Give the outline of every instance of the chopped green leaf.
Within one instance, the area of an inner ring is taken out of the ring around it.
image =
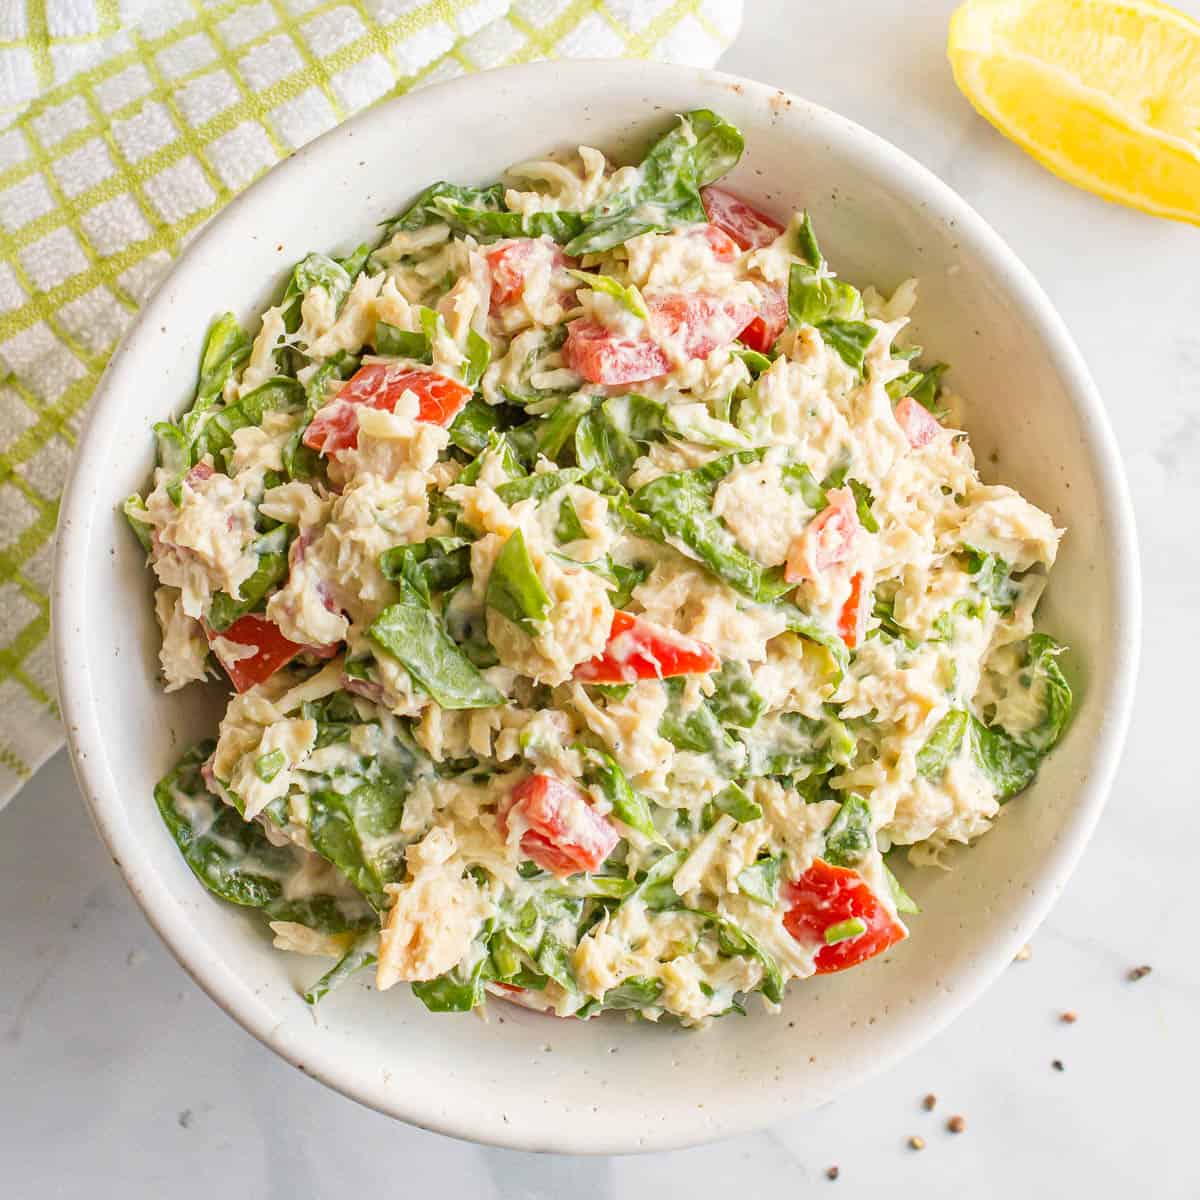
[[[761,858],[750,866],[745,868],[738,874],[736,882],[742,893],[759,902],[774,907],[779,903],[781,859],[777,857]]]
[[[825,832],[825,847],[823,856],[826,861],[837,866],[852,867],[862,862],[874,847],[870,810],[865,800],[856,794],[850,794],[845,800]]]
[[[550,608],[550,597],[543,586],[529,555],[522,530],[518,527],[508,538],[493,564],[486,591],[486,604],[528,632],[534,632],[537,624],[545,620]]]
[[[384,610],[367,631],[373,641],[401,662],[417,684],[444,709],[463,709],[491,707],[504,703],[504,697],[479,674],[478,670],[448,635],[442,623],[416,589],[404,577],[394,581],[402,599]]]

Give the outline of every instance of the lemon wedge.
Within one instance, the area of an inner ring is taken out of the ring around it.
[[[1061,178],[1106,198],[1160,216],[1200,224],[1200,22],[1156,0],[969,0],[953,14],[947,47],[956,83],[981,115]]]

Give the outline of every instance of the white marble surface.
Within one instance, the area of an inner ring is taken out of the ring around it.
[[[1187,747],[1197,735],[1188,681],[1200,673],[1200,541],[1194,532],[1200,485],[1200,232],[1114,208],[1062,185],[984,126],[954,90],[942,48],[952,0],[749,0],[745,33],[724,62],[727,68],[795,91],[855,118],[908,150],[968,197],[1033,268],[1077,337],[1106,398],[1125,457],[1138,511],[1146,589],[1146,631],[1139,705],[1115,793],[1088,854],[1024,963],[1014,964],[987,996],[939,1038],[887,1075],[814,1115],[780,1113],[773,1129],[705,1148],[639,1158],[569,1160],[479,1148],[400,1126],[334,1095],[271,1056],[198,992],[151,933],[91,830],[64,756],[56,757],[0,817],[0,1195],[18,1200],[37,1197],[207,1200],[218,1190],[248,1197],[340,1197],[420,1188],[451,1200],[686,1195],[692,1200],[836,1188],[839,1195],[997,1198],[1054,1196],[1193,1198],[1200,1195],[1200,1169],[1191,1150],[1200,978],[1190,911],[1200,819]],[[952,1112],[966,1115],[967,1132],[952,1136],[944,1126]],[[1132,984],[1125,972],[1144,961],[1154,973]],[[921,1097],[932,1090],[939,1098],[934,1114],[922,1112]],[[921,1154],[906,1146],[913,1133],[927,1141]]]

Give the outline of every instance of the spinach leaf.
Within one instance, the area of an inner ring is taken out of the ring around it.
[[[584,415],[577,424],[574,434],[575,458],[580,467],[588,470],[595,469],[604,471],[619,479],[626,478],[639,454],[637,443],[609,420],[602,408],[597,408]]]
[[[780,888],[780,877],[781,859],[777,857],[760,858],[753,864],[745,868],[738,874],[736,882],[742,893],[759,902],[774,907],[778,905]]]
[[[300,299],[315,286],[323,287],[332,302],[336,313],[349,292],[353,282],[350,274],[341,263],[322,253],[315,252],[309,254],[295,266],[284,296],[284,304]],[[297,312],[297,325],[300,316]]]
[[[735,344],[730,350],[732,356],[741,360],[749,370],[751,378],[755,379],[772,365],[772,358],[762,352],[744,347]]]
[[[510,481],[525,476],[525,469],[514,447],[511,434],[493,431],[488,434],[484,450],[471,462],[467,465],[458,477],[457,483],[466,486],[475,484],[481,474],[487,457],[498,456],[503,473]]]
[[[864,799],[856,794],[850,794],[845,800],[825,832],[825,846],[823,858],[833,866],[853,867],[859,864],[874,847],[869,806]]]
[[[613,815],[625,825],[654,841],[663,841],[655,826],[645,797],[635,791],[619,764],[609,755],[600,749],[581,747],[584,764],[584,783],[590,787],[597,787],[611,804]]]
[[[492,350],[490,342],[473,328],[470,328],[467,335],[464,359],[462,366],[463,381],[471,388],[477,387],[490,362]]]
[[[194,437],[205,413],[221,398],[226,383],[249,357],[252,341],[240,326],[232,313],[225,313],[216,320],[210,329],[201,357],[197,386],[192,408],[179,421],[189,444]]]
[[[537,623],[544,621],[550,609],[550,598],[540,580],[528,552],[522,530],[518,528],[510,535],[495,560],[488,582],[486,593],[486,604],[528,632],[535,632]]]
[[[701,467],[664,475],[644,485],[635,492],[631,502],[633,511],[646,519],[636,531],[663,543],[673,545],[702,564],[736,590],[754,600],[767,601],[783,595],[789,588],[778,568],[766,569],[740,547],[727,527],[712,511],[712,497],[719,481],[739,464],[757,460],[763,451],[743,451],[719,458]]]
[[[763,809],[737,782],[730,782],[714,799],[713,804],[718,811],[731,816],[739,823],[751,822],[763,818]]]
[[[431,346],[429,338],[422,332],[403,330],[384,321],[376,321],[374,347],[377,354],[382,356],[403,358],[426,364],[431,361]]]
[[[809,467],[802,463],[788,463],[781,466],[781,482],[786,491],[800,495],[807,506],[817,512],[828,506],[825,487],[817,483]]]
[[[857,322],[864,313],[861,295],[852,286],[828,274],[822,265],[820,269],[804,263],[793,263],[789,272],[788,305],[790,322],[795,325],[809,324],[820,329],[825,322]]]
[[[539,454],[557,462],[566,445],[572,444],[576,428],[582,417],[592,409],[592,399],[580,392],[564,398],[548,412],[510,430],[508,437],[524,463],[532,465]]]
[[[941,778],[949,764],[954,758],[970,724],[969,714],[961,710],[950,710],[938,723],[917,755],[916,764],[918,773],[927,779],[936,780]]]
[[[483,211],[498,211],[503,207],[504,186],[498,182],[486,188],[461,187],[444,181],[439,181],[424,189],[403,212],[383,224],[385,241],[398,232],[416,232],[433,224],[447,223],[447,218],[435,205],[436,201],[443,198],[474,212]]]
[[[605,1009],[636,1010],[652,1007],[661,995],[664,988],[663,982],[659,978],[630,976],[617,985],[607,990],[602,998],[602,1004]]]
[[[613,277],[569,268],[568,273],[579,282],[594,291],[609,296],[629,312],[644,321],[649,321],[650,314],[640,290],[634,285],[623,285]]]
[[[258,565],[252,574],[241,584],[240,597],[233,597],[220,590],[213,595],[206,620],[211,629],[218,633],[223,632],[239,618],[258,607],[269,592],[287,578],[289,569],[288,552],[293,530],[287,526],[280,526],[256,540],[252,548],[258,556]]]
[[[449,434],[452,444],[471,455],[479,455],[487,445],[489,436],[494,432],[498,432],[502,423],[502,414],[498,406],[491,406],[474,395],[459,412],[449,427]]]
[[[556,540],[562,545],[568,545],[587,536],[571,498],[567,496],[560,502],[554,533]]]
[[[976,762],[993,787],[999,801],[1004,802],[1028,786],[1036,774],[1039,755],[1037,751],[1015,739],[999,726],[988,726],[972,716],[970,720],[971,743]]]
[[[323,932],[337,932],[374,926],[376,918],[362,901],[328,894],[306,894],[303,899],[289,899],[291,879],[307,868],[312,856],[294,845],[275,846],[258,822],[245,822],[237,811],[207,791],[200,770],[212,753],[216,743],[208,741],[193,747],[155,788],[155,802],[167,828],[191,870],[210,892],[222,899],[241,906],[260,909],[268,919],[295,922]]]
[[[728,172],[739,160],[744,144],[741,132],[709,110],[694,110],[679,120],[679,124],[655,143],[641,164],[631,185],[606,199],[582,216],[582,227],[566,246],[567,253],[575,256],[605,251],[640,234],[708,221],[699,190]]]
[[[503,696],[481,676],[477,669],[449,636],[443,624],[417,589],[405,577],[394,580],[400,596],[398,602],[385,609],[367,631],[371,639],[401,662],[415,682],[442,707],[449,710],[491,707],[505,703]]]
[[[925,370],[910,370],[890,381],[885,386],[889,397],[895,402],[909,394],[938,418],[944,415],[938,408],[936,402],[941,390],[941,376],[949,368],[947,363],[938,363]],[[899,356],[893,347],[893,357]]]
[[[579,214],[566,211],[550,211],[522,213],[476,206],[445,194],[432,199],[431,206],[458,236],[469,235],[484,242],[510,238],[550,236],[555,242],[566,242],[578,235],[583,228],[583,220]]]
[[[869,488],[858,480],[852,478],[847,481],[856,502],[857,514],[860,522],[866,531],[872,533],[878,533],[880,527],[872,512],[874,498]]]
[[[143,550],[148,554],[152,547],[152,534],[153,526],[143,518],[148,514],[148,510],[142,497],[136,493],[127,497],[122,506],[122,512]]]
[[[189,446],[182,430],[171,422],[159,422],[152,426],[156,441],[157,464],[168,476],[165,490],[177,508],[182,502],[182,481],[192,462]]]
[[[746,773],[753,776],[784,776],[802,780],[814,774],[824,774],[833,767],[848,765],[853,755],[856,741],[846,725],[831,712],[823,718],[811,718],[799,713],[783,713],[761,720],[751,736],[745,738],[748,751]]]
[[[331,787],[318,789],[309,793],[308,833],[315,849],[344,874],[378,911],[384,912],[390,903],[383,887],[404,877],[404,846],[385,841],[399,826],[410,785],[407,778],[388,772],[375,782],[364,782],[346,794]]]
[[[484,971],[489,960],[482,948],[477,948],[473,955],[442,975],[430,981],[411,983],[411,991],[432,1012],[467,1012],[479,1006],[485,1000],[484,981]]]
[[[744,728],[753,728],[767,706],[763,696],[755,690],[750,671],[746,663],[730,659],[724,661],[719,672],[713,676],[715,690],[707,702],[722,725]]]
[[[703,910],[687,909],[711,923],[717,932],[721,952],[729,956],[756,958],[763,966],[761,989],[768,1000],[776,1004],[782,1001],[784,985],[782,973],[776,961],[757,940],[734,923],[714,913]]]
[[[1019,589],[1011,577],[1011,567],[1002,559],[995,555],[964,545],[963,554],[966,560],[966,570],[978,592],[994,610],[1000,613],[1011,613]]]
[[[305,390],[296,380],[280,376],[276,376],[239,399],[214,412],[204,424],[191,446],[192,462],[198,461],[209,453],[217,463],[217,455],[233,447],[233,432],[243,427],[260,425],[267,411],[299,412],[305,408]]]
[[[499,485],[496,489],[497,494],[504,503],[510,506],[527,499],[540,500],[566,486],[580,482],[584,479],[585,471],[580,468],[565,468],[558,471],[539,472]]]
[[[320,1001],[360,970],[374,964],[377,960],[375,949],[377,942],[376,933],[370,932],[359,938],[337,963],[320,977],[303,995],[304,1002],[314,1009]]]
[[[797,232],[797,252],[805,261],[808,265],[817,270],[825,267],[825,259],[819,247],[809,213],[806,209],[802,215],[802,219]]]
[[[470,544],[461,538],[443,537],[431,537],[420,543],[393,547],[380,556],[379,565],[382,572],[390,580],[404,580],[416,591],[425,603],[429,605],[431,594],[448,591],[470,577]]]
[[[1058,655],[1065,651],[1063,647],[1046,634],[1035,633],[1028,639],[1025,661],[1018,678],[1020,686],[1028,688],[1039,702],[1044,715],[1038,725],[1021,735],[1021,740],[1039,755],[1044,755],[1058,743],[1069,720],[1073,704],[1072,691],[1056,661]]]
[[[447,632],[453,641],[473,665],[481,670],[498,664],[498,657],[487,636],[485,609],[474,600],[470,583],[465,581],[445,595],[443,615]]]
[[[876,328],[865,322],[833,319],[828,319],[818,323],[817,327],[823,338],[839,355],[846,364],[861,374],[864,367],[866,352],[876,336]]]
[[[659,722],[659,734],[678,748],[702,754],[711,754],[720,762],[730,761],[738,747],[726,732],[708,702],[702,699],[686,714],[682,709],[683,692],[687,683],[682,678],[674,677],[662,681],[668,695],[668,705]]]

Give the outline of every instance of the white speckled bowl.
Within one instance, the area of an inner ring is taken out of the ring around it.
[[[512,1147],[575,1152],[662,1149],[728,1135],[825,1102],[915,1048],[966,1006],[1006,965],[1057,896],[1099,816],[1121,747],[1133,691],[1139,635],[1138,563],[1130,505],[1111,430],[1081,357],[1041,289],[993,231],[955,194],[903,153],[841,117],[752,81],[643,62],[571,62],[534,65],[465,78],[388,102],[319,139],[259,181],[196,238],[116,353],[99,389],[62,508],[54,599],[55,645],[62,703],[79,780],[103,837],[150,920],[197,982],[240,1023],[292,1063],[365,1104],[425,1128]],[[906,878],[923,907],[910,940],[861,970],[793,985],[782,1015],[725,1019],[701,1033],[610,1018],[579,1024],[493,1004],[491,1019],[429,1015],[402,987],[383,995],[353,985],[330,1000],[315,1023],[295,990],[321,967],[274,951],[257,921],[211,899],[190,874],[156,814],[151,789],[184,746],[215,728],[217,693],[162,696],[155,679],[157,638],[143,558],[116,511],[123,496],[144,485],[152,466],[151,423],[190,398],[204,332],[215,313],[232,308],[246,321],[271,299],[292,262],[311,249],[350,248],[431,179],[489,182],[509,163],[583,141],[616,153],[665,127],[672,113],[702,106],[718,110],[745,130],[747,150],[731,186],[770,211],[810,207],[826,253],[845,277],[890,288],[912,274],[922,278],[916,340],[954,365],[954,383],[971,401],[969,427],[986,475],[1013,483],[1070,530],[1043,607],[1043,623],[1073,647],[1065,666],[1077,688],[1078,716],[1038,781],[951,873],[924,872]]]

